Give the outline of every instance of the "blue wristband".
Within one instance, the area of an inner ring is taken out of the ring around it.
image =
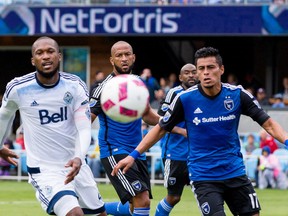
[[[140,155],[139,151],[135,150],[128,155],[132,157],[136,160]]]
[[[288,139],[286,139],[284,143],[286,147],[287,146],[288,148]]]

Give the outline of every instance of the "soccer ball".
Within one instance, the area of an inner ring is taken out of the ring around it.
[[[102,109],[107,116],[113,120],[118,122],[125,123],[131,122],[142,117],[143,114],[148,105],[149,101],[149,94],[148,90],[142,80],[138,77],[134,75],[128,74],[122,74],[114,77],[105,84],[102,91],[100,100]]]

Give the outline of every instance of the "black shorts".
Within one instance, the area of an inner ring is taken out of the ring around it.
[[[188,169],[186,161],[179,161],[168,159],[163,159],[164,167],[164,185],[167,189],[169,195],[174,195],[181,196],[185,185],[189,185],[190,180],[189,179]]]
[[[151,187],[150,182],[150,177],[148,172],[147,161],[145,160],[136,160],[132,167],[123,175],[123,174],[115,176],[111,176],[112,169],[116,164],[118,162],[122,159],[129,155],[126,154],[120,154],[118,155],[110,156],[106,158],[102,158],[101,161],[106,173],[115,189],[120,199],[123,204],[131,200],[131,198],[144,191],[149,191],[149,198],[152,199]]]
[[[218,212],[224,212],[224,201],[225,201],[233,215],[248,216],[252,215],[260,211],[261,209],[256,193],[250,181],[246,175],[238,177],[221,181],[201,181],[192,183],[193,189],[201,211],[205,216],[210,216]]]

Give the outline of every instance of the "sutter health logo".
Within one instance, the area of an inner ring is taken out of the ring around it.
[[[233,120],[237,117],[233,114],[232,115],[224,116],[215,117],[201,118],[201,120],[197,117],[194,118],[193,121],[194,124],[197,125],[201,123],[211,123],[215,122],[228,121]]]

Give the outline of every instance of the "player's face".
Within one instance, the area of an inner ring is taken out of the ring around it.
[[[191,87],[198,83],[198,74],[196,68],[196,67],[191,65],[191,67],[188,67],[184,69],[185,70],[181,72],[179,76],[179,80],[180,80],[184,88],[186,89]]]
[[[134,65],[135,59],[135,55],[129,45],[124,43],[125,44],[120,44],[115,47],[110,58],[110,61],[114,68],[118,74],[127,74],[131,73]]]
[[[214,57],[208,57],[204,58],[199,58],[197,61],[197,71],[201,85],[204,88],[208,88],[219,87],[219,84],[221,87],[221,76],[224,72],[224,66],[218,66],[220,65],[216,62],[216,58]]]
[[[32,60],[31,58],[32,63],[36,68],[38,75],[42,76],[44,78],[50,78],[54,77],[57,72],[58,72],[61,59],[61,54],[60,54],[57,46],[56,45],[53,40],[49,39],[41,39],[43,40],[36,41],[33,46],[32,53]]]

